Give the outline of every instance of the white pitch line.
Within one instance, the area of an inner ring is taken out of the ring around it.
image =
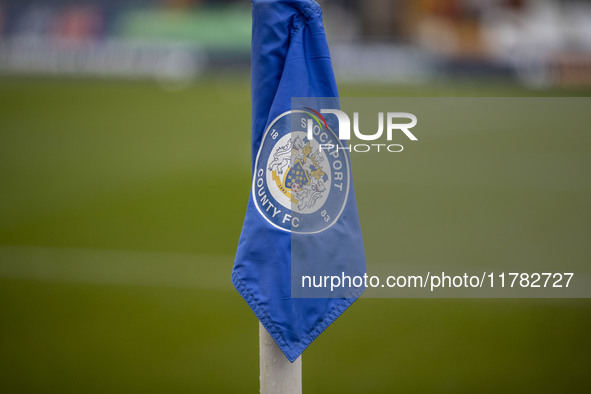
[[[81,283],[104,285],[139,286],[155,286],[209,290],[232,290],[230,278],[232,267],[233,257],[198,254],[191,254],[139,251],[107,250],[27,246],[12,246],[0,245],[0,278],[34,280],[52,282]]]

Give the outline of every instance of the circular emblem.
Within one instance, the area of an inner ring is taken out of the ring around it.
[[[313,113],[303,110],[293,110],[284,113],[271,122],[264,134],[256,160],[252,191],[255,205],[262,216],[275,227],[296,233],[317,233],[329,228],[337,221],[346,204],[350,182],[348,157],[345,148],[334,132],[318,119]],[[312,139],[308,138],[308,130],[312,131]]]

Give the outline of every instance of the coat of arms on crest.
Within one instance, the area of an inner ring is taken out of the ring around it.
[[[299,129],[293,130],[310,118],[309,112],[299,110],[294,110],[282,114],[269,125],[261,143],[255,165],[255,176],[253,180],[253,199],[258,210],[272,225],[281,229],[301,233],[312,233],[322,231],[335,223],[345,206],[349,190],[349,167],[348,156],[334,132],[326,128],[318,130],[318,138],[310,138],[305,130]],[[337,147],[341,146],[340,150],[327,151],[322,149],[318,139]]]
[[[268,169],[272,174],[272,178],[276,186],[291,202],[291,209],[304,213],[311,213],[320,208],[330,189],[330,167],[325,165],[327,161],[324,153],[320,152],[314,141],[309,141],[303,133],[294,133],[290,135],[285,145],[276,147],[270,155]]]

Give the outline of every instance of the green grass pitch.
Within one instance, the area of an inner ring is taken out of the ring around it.
[[[230,274],[250,188],[250,101],[247,77],[209,78],[180,91],[152,83],[3,77],[0,81],[0,393],[218,393],[258,391],[258,322],[231,285]],[[441,300],[361,299],[309,347],[303,357],[304,391],[310,393],[473,392],[589,392],[591,388],[591,303],[587,300]],[[447,246],[458,239],[443,235],[427,250],[419,234],[434,238],[456,196],[446,188],[435,206],[412,211],[413,202],[428,207],[429,178],[422,185],[399,192],[397,202],[410,208],[398,216],[405,229],[392,227],[392,237],[368,230],[368,259],[383,259],[392,244],[405,259],[417,254],[427,261],[452,255]],[[341,86],[342,96],[589,96],[587,90],[529,90],[505,84],[463,82],[416,86]],[[572,259],[590,256],[583,245],[589,236],[589,210],[573,210],[589,198],[589,188],[550,193],[522,213],[522,224],[536,219],[550,207],[563,207],[540,226],[544,240],[544,225],[555,222],[566,245],[564,254]],[[381,216],[370,208],[373,197],[385,205],[392,196],[372,196],[369,182],[355,179],[362,225],[371,229]],[[495,227],[473,236],[465,253],[476,259],[484,246],[475,242],[492,234]],[[480,201],[499,201],[494,191],[478,190]],[[477,219],[494,222],[501,205]],[[531,149],[547,149],[542,142]],[[435,148],[425,143],[425,153]],[[405,243],[395,243],[406,233]],[[459,141],[440,141],[449,146]]]

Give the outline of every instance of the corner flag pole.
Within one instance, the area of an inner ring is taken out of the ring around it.
[[[301,356],[291,364],[261,323],[260,322],[259,324],[260,350],[260,394],[302,394],[302,360]]]

